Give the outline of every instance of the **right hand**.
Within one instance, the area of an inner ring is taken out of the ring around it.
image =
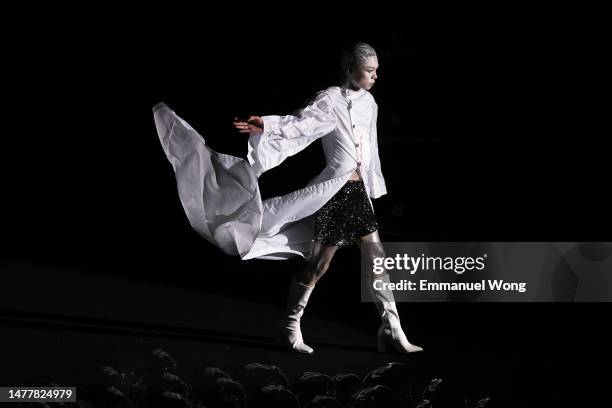
[[[263,133],[263,129],[264,125],[262,118],[258,116],[249,116],[246,121],[240,121],[238,117],[235,117],[233,124],[235,128],[241,133],[248,133],[251,135],[258,135]]]

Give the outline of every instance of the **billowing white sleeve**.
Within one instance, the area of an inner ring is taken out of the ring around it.
[[[375,199],[387,193],[386,184],[382,172],[378,148],[377,129],[378,106],[375,102],[373,109],[373,115],[370,128],[371,152],[371,169],[370,173],[371,175],[370,179],[371,185],[371,197]]]
[[[255,169],[257,177],[262,173],[282,163],[286,158],[299,152],[316,140],[330,133],[336,128],[337,123],[333,108],[332,98],[327,91],[320,91],[313,101],[301,111],[299,115],[273,115],[261,116],[264,123],[263,133],[259,135],[253,135],[249,136],[247,158],[249,162]]]

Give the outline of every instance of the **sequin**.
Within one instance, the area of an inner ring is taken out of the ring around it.
[[[372,207],[369,201],[363,180],[348,180],[344,186],[322,207],[315,214],[315,225],[314,240],[325,246],[334,246],[343,247],[350,246],[358,238],[378,230],[378,224]]]

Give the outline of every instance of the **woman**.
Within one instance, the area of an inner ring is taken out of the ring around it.
[[[229,254],[238,254],[243,259],[287,259],[299,254],[308,261],[304,269],[293,277],[289,290],[286,313],[280,324],[281,339],[293,351],[312,354],[313,349],[304,343],[300,327],[300,321],[311,293],[319,279],[324,275],[337,248],[357,243],[370,259],[384,255],[371,200],[386,194],[386,185],[381,171],[377,140],[377,105],[369,91],[377,78],[378,61],[375,49],[364,43],[358,43],[346,49],[342,56],[343,77],[339,84],[318,92],[314,99],[296,115],[251,116],[245,121],[235,119],[234,126],[240,133],[249,133],[247,162],[240,158],[215,152],[206,145],[203,137],[164,104],[160,103],[153,108],[156,126],[163,148],[176,173],[179,196],[192,226],[205,238]],[[262,201],[257,180],[262,173],[282,163],[286,158],[299,152],[317,139],[321,139],[326,160],[326,167],[302,189]],[[374,290],[370,284],[370,291],[383,321],[378,332],[379,351],[384,351],[389,342],[399,351],[406,353],[423,350],[408,341],[402,330],[392,292],[388,290]],[[386,273],[376,279],[389,281]]]

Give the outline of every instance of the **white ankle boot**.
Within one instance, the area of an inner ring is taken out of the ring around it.
[[[399,353],[409,353],[421,351],[424,349],[412,344],[408,341],[402,329],[393,294],[390,289],[376,290],[370,285],[370,293],[375,301],[375,303],[381,317],[382,323],[378,331],[378,352],[386,352],[389,345],[396,349]],[[384,283],[389,283],[388,273],[384,273],[376,277],[376,280],[380,279]]]
[[[294,277],[291,281],[286,308],[285,315],[280,322],[280,328],[281,334],[280,341],[286,345],[292,350],[297,352],[310,354],[315,351],[303,342],[303,339],[300,326],[300,321],[309,298],[314,286],[310,287],[298,281]]]

